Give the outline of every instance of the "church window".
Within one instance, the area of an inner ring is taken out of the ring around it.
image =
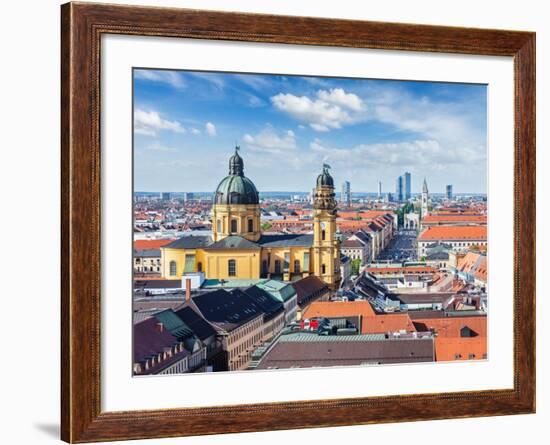
[[[321,272],[323,275],[326,274],[326,265],[324,264],[322,264],[321,268]]]
[[[197,270],[198,272],[202,272],[203,271],[202,266],[202,262],[198,262],[197,265]]]
[[[267,260],[263,260],[262,263],[262,275],[266,276],[268,273],[268,264]]]
[[[228,261],[228,275],[231,276],[236,276],[236,260],[232,259],[231,259],[229,260]]]
[[[254,230],[254,226],[253,219],[248,219],[248,232],[253,232]]]
[[[294,262],[294,273],[300,273],[300,261],[296,259]]]
[[[221,219],[217,219],[217,220],[216,224],[217,232],[221,232],[222,230],[222,223]]]
[[[284,273],[288,273],[289,272],[290,264],[290,253],[288,252],[287,251],[284,255]]]
[[[170,261],[169,266],[170,270],[169,271],[171,276],[175,276],[177,272],[176,268],[177,266],[175,261]]]
[[[275,274],[280,274],[281,272],[281,261],[279,260],[275,260],[274,266],[275,268]]]
[[[304,254],[303,271],[305,272],[309,272],[310,264],[310,254],[309,252],[305,252]]]
[[[321,235],[321,239],[324,241],[326,238],[326,231],[324,230],[322,230]]]
[[[232,219],[231,222],[231,231],[232,233],[236,233],[237,231],[237,221],[236,219]]]

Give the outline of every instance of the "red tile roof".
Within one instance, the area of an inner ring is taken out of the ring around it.
[[[417,331],[408,314],[376,314],[368,301],[338,301],[334,302],[326,301],[324,302],[314,302],[304,311],[303,318],[325,317],[329,318],[344,317],[361,316],[361,334],[396,332],[403,330],[410,332]]]
[[[153,249],[158,249],[163,246],[175,240],[173,239],[141,239],[139,240],[134,240],[134,248],[142,250]]]
[[[435,224],[456,223],[468,223],[487,224],[487,215],[465,214],[439,215],[440,214],[429,214],[422,219],[422,224],[425,225]]]
[[[433,330],[436,334],[435,343],[435,349],[436,361],[447,361],[477,359],[481,359],[486,358],[487,352],[487,317],[448,317],[444,318],[435,318],[415,319],[414,322],[418,330],[422,330],[426,328]],[[476,336],[470,337],[461,337],[460,332],[463,327],[467,327],[475,332]]]
[[[487,238],[487,226],[444,226],[433,226],[429,227],[419,234],[418,241],[445,240],[480,240],[485,241]]]
[[[433,267],[429,266],[412,266],[410,267],[375,267],[367,268],[367,272],[371,273],[373,275],[402,274],[415,274],[432,273],[436,273],[437,269]]]

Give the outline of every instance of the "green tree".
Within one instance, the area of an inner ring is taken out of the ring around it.
[[[361,264],[361,260],[359,259],[353,259],[351,262],[351,274],[354,275],[358,275]]]

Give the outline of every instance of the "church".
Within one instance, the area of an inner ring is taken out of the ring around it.
[[[162,277],[168,279],[175,279],[187,273],[203,272],[206,279],[254,279],[269,278],[284,281],[294,281],[310,275],[316,275],[334,289],[338,287],[340,280],[340,248],[336,233],[337,204],[335,198],[334,181],[326,165],[317,177],[313,208],[313,234],[263,234],[261,228],[259,194],[253,182],[244,175],[244,162],[236,146],[235,153],[229,158],[229,174],[221,180],[213,196],[212,219],[212,236],[184,236],[161,248]]]

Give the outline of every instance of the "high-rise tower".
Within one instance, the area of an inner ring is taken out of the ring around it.
[[[428,188],[427,183],[425,177],[424,179],[421,197],[421,218],[424,218],[428,213]]]
[[[335,199],[334,182],[332,177],[329,172],[330,166],[324,164],[322,173],[318,175],[315,191],[313,207],[314,230],[313,251],[312,250],[313,258],[314,273],[329,285],[333,290],[337,288],[341,280],[340,271],[340,253],[339,242],[336,236],[336,224],[337,204]]]

